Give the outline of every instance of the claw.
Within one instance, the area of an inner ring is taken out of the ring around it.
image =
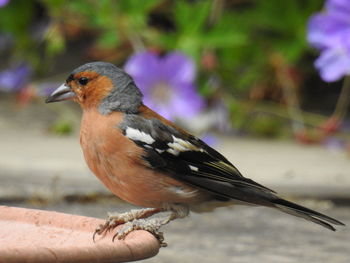
[[[95,230],[93,236],[93,241],[95,244],[95,240],[96,234],[99,235],[105,234],[106,233],[110,230],[111,226],[109,220],[107,220],[105,224],[100,224]]]
[[[105,228],[105,225],[100,224],[95,230],[93,236],[93,241],[95,244],[95,240],[96,234],[100,235],[104,232]]]
[[[135,221],[125,223],[122,227],[123,228],[119,229],[113,237],[112,239],[113,243],[116,237],[117,238],[120,240],[124,239],[127,235],[128,234],[134,230],[136,230],[137,229],[135,224],[133,223],[137,221],[138,220],[133,220]]]
[[[164,237],[163,232],[156,231],[150,232],[152,231],[147,231],[154,235],[157,239],[160,245],[160,247],[167,247],[167,243],[163,241],[165,240]]]
[[[114,236],[113,234],[112,242],[114,242],[115,238],[118,236],[117,232]]]
[[[128,234],[134,230],[143,230],[147,231],[156,237],[161,247],[166,247],[167,245],[164,241],[164,237],[162,232],[159,232],[159,228],[163,225],[167,224],[172,220],[178,217],[177,214],[172,213],[169,217],[164,220],[153,218],[155,219],[147,219],[151,216],[157,213],[164,211],[163,209],[153,208],[146,208],[148,209],[134,210],[126,213],[120,214],[110,214],[107,219],[105,223],[98,226],[95,231],[93,235],[93,241],[95,242],[96,235],[103,235],[112,230],[118,226],[124,224],[115,234],[112,238],[113,243],[116,238],[120,240],[124,239]]]
[[[116,233],[113,237],[112,239],[113,243],[115,239],[123,240],[129,233],[135,230],[143,230],[147,231],[153,235],[158,240],[161,247],[166,247],[167,245],[164,241],[164,237],[162,232],[159,231],[159,228],[163,225],[161,221],[157,220],[153,220],[135,219],[135,220],[125,223]]]
[[[96,229],[93,235],[93,241],[95,244],[95,237],[97,233],[99,234],[97,229]]]

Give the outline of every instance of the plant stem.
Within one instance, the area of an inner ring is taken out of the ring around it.
[[[347,75],[344,80],[342,88],[340,92],[338,100],[334,111],[332,115],[332,117],[336,118],[340,120],[341,120],[345,117],[347,110],[349,106],[350,98],[350,75]]]
[[[291,119],[291,126],[294,134],[298,134],[300,132],[305,130],[305,127],[301,109],[300,110],[300,105],[298,97],[296,93],[297,88],[295,83],[291,77],[288,71],[288,65],[285,61],[284,57],[280,53],[276,53],[271,55],[271,62],[275,69],[277,79],[282,89],[283,95],[285,99],[288,113]]]

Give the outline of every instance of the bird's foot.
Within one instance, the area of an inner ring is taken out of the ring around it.
[[[117,231],[112,240],[116,239],[122,240],[131,232],[135,230],[144,230],[149,232],[155,236],[159,242],[160,246],[162,247],[166,247],[167,245],[164,241],[164,237],[162,232],[159,231],[160,227],[170,221],[158,218],[153,218],[151,219],[135,219],[126,223]]]
[[[119,225],[126,223],[131,222],[137,219],[141,219],[149,217],[157,213],[162,211],[162,209],[154,208],[145,208],[147,209],[132,210],[129,212],[119,214],[117,213],[110,213],[105,223],[98,226],[95,231],[93,235],[93,239],[95,242],[95,238],[96,234],[99,235],[103,235],[117,227]]]

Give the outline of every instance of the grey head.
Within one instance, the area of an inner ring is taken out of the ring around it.
[[[114,86],[111,91],[101,102],[98,108],[101,114],[105,115],[110,113],[114,111],[119,111],[127,113],[137,113],[139,108],[142,104],[142,98],[143,96],[141,92],[135,84],[133,80],[126,72],[121,69],[110,63],[104,62],[92,62],[83,65],[79,67],[72,71],[70,77],[80,72],[87,72],[91,71],[107,77],[111,80]]]

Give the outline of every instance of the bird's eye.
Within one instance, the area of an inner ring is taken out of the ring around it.
[[[78,81],[80,85],[86,85],[88,83],[89,79],[85,77],[81,77],[81,79],[80,77]]]

